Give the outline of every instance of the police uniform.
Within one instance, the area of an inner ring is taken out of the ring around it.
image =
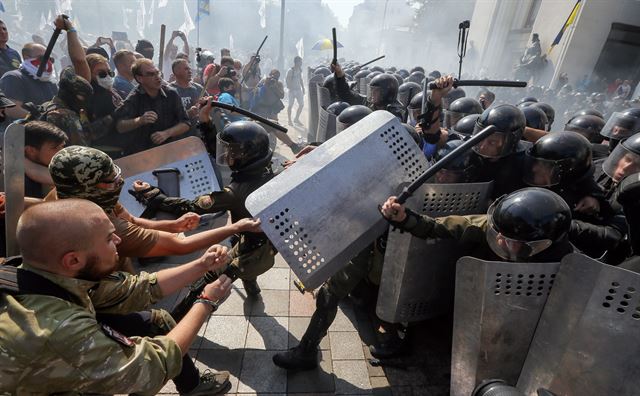
[[[91,393],[113,394],[118,393],[156,394],[168,380],[178,375],[182,368],[182,353],[177,344],[167,337],[126,337],[115,330],[101,325],[96,319],[96,312],[123,314],[143,310],[163,297],[155,275],[142,272],[137,277],[118,272],[99,282],[93,282],[52,274],[23,264],[22,268],[33,272],[60,286],[71,294],[72,302],[51,296],[30,294],[13,296],[6,294],[0,295],[0,393],[39,395],[68,392],[68,394]],[[152,310],[152,322],[166,332],[176,324],[166,311]]]

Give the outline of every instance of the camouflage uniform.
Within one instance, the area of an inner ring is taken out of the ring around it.
[[[93,89],[90,83],[80,76],[76,75],[72,68],[65,68],[61,74],[58,93],[51,101],[47,102],[42,105],[43,113],[40,117],[41,120],[49,122],[55,125],[64,131],[69,138],[70,144],[77,145],[89,146],[91,142],[105,136],[112,130],[113,118],[109,116],[90,123],[85,114],[80,112],[86,107],[86,99],[90,97],[93,93]],[[77,95],[85,97],[85,101],[78,101]]]
[[[124,314],[142,310],[163,297],[155,274],[141,273],[137,276],[116,273],[99,282],[91,282],[57,275],[36,269],[24,263],[23,268],[35,272],[67,290],[73,295],[74,303],[46,295],[0,295],[0,393],[6,392],[19,395],[43,395],[57,393],[71,394],[92,393],[112,394],[119,393],[156,394],[168,380],[179,374],[182,368],[182,354],[177,344],[166,336],[148,337],[125,337],[102,327],[96,319],[96,312]],[[166,311],[152,310],[153,323],[166,331],[176,324]]]

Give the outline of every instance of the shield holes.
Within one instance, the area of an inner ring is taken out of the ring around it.
[[[521,294],[519,291],[515,293],[516,296],[520,296]]]
[[[609,289],[609,293],[614,294],[616,293],[616,290],[614,289]]]
[[[624,308],[617,308],[617,309],[616,311],[620,313],[624,313],[626,312]]]
[[[623,298],[624,297],[626,299],[631,299],[631,296],[628,294],[624,294]]]
[[[280,222],[280,224],[279,222],[280,226],[284,226],[284,222]]]
[[[543,293],[542,292],[538,292],[537,291],[536,296],[538,296],[538,297],[543,295]]]
[[[628,287],[627,290],[629,293],[633,293],[635,292],[635,288],[633,287]]]
[[[611,285],[615,288],[619,287],[621,285],[617,282],[612,282]]]
[[[280,236],[284,236],[286,234],[284,232],[280,232]]]
[[[280,228],[277,224],[274,228],[277,230]]]
[[[521,290],[522,288],[522,286],[517,286],[516,288],[517,290]]]
[[[605,299],[610,301],[614,299],[612,296],[606,296]]]
[[[507,290],[511,289],[511,285],[507,285],[506,288]]]
[[[636,319],[636,320],[640,319],[640,314],[636,313],[634,313],[633,315],[632,313],[632,318]]]
[[[610,308],[611,305],[609,304],[611,303],[605,302],[601,305],[603,305],[603,307],[608,308]]]
[[[522,284],[522,280],[518,280],[517,282],[518,284]]]
[[[506,291],[505,294],[506,295],[510,295],[510,291]]]
[[[273,218],[269,218],[269,223],[275,223],[275,219]]]
[[[284,212],[280,212],[280,215],[283,216],[286,214]]]
[[[281,217],[278,215],[276,215],[275,218],[277,220]]]
[[[511,275],[510,273],[506,275],[509,279],[510,278],[512,277],[512,273]]]
[[[287,213],[289,212],[289,208],[285,208],[284,210],[286,214]]]
[[[556,276],[556,274],[551,274],[550,276],[551,278],[555,278]]]
[[[620,301],[620,305],[625,307],[629,305],[630,304],[626,301]]]
[[[518,278],[522,278],[525,276],[522,274],[518,274]],[[448,193],[447,195],[449,195]]]

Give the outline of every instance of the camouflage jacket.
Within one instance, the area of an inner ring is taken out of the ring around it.
[[[56,96],[50,101],[43,104],[41,120],[46,121],[53,124],[64,131],[67,135],[69,139],[69,145],[73,145],[90,146],[92,142],[107,135],[111,130],[114,119],[110,116],[103,117],[90,123],[88,119],[84,114],[82,116],[68,107],[61,99]]]
[[[38,270],[25,264],[22,268],[35,272],[67,290],[73,297],[74,303],[47,295],[0,295],[0,394],[29,395],[98,393],[103,394],[156,394],[168,380],[176,376],[181,371],[182,361],[181,351],[175,342],[164,336],[152,337],[126,337],[112,333],[96,321],[96,312],[125,314],[142,310],[163,297],[155,275],[143,272],[136,276],[123,273],[114,273],[98,283],[61,276]],[[153,311],[153,321],[166,320],[159,311]]]

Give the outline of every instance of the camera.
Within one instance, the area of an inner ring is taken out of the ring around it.
[[[200,47],[196,47],[195,52],[196,50],[196,62],[199,63],[201,62],[201,56],[202,48]]]
[[[465,20],[459,24],[459,29],[466,29],[470,28],[470,22],[469,20]]]
[[[229,66],[227,66],[227,77],[236,77],[237,73],[235,69],[233,67]]]

